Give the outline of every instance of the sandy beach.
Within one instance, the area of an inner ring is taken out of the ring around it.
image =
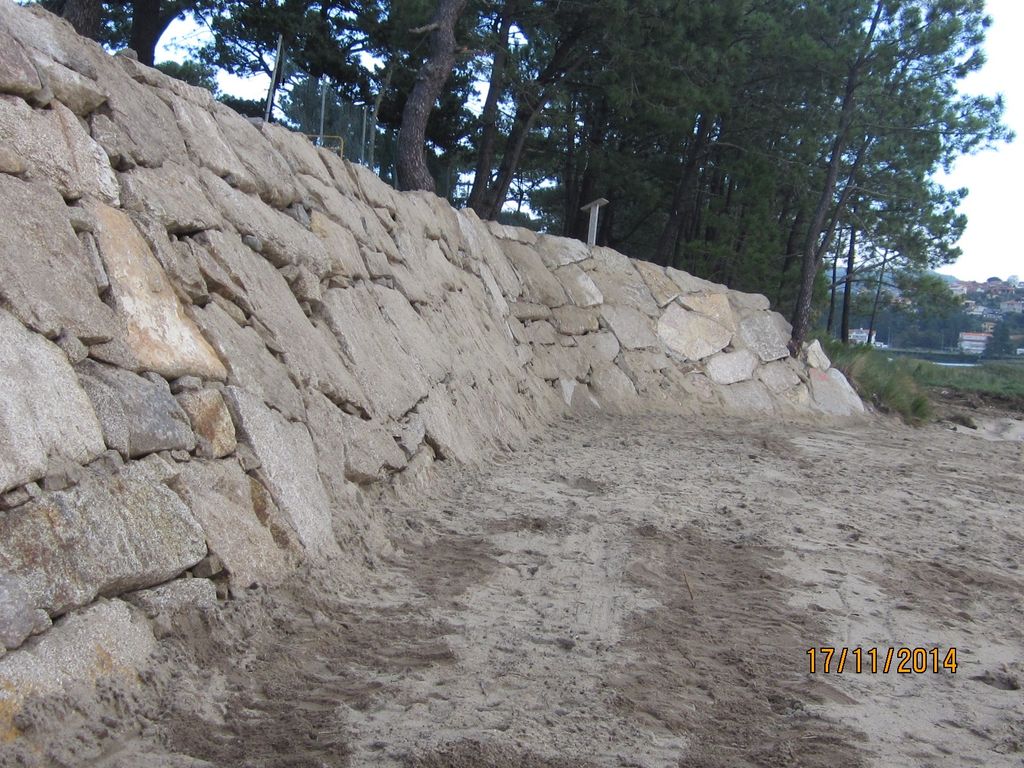
[[[189,767],[366,766],[1020,766],[1024,757],[1024,616],[1022,444],[963,434],[941,425],[915,429],[882,417],[838,427],[728,420],[604,416],[563,421],[528,448],[500,458],[482,472],[443,468],[426,492],[378,502],[394,536],[394,556],[369,564],[362,577],[309,569],[278,589],[255,589],[211,610],[163,618],[158,657],[138,685],[117,684],[39,704],[18,715],[20,764]],[[851,670],[809,673],[808,648],[878,648],[956,649],[956,669],[904,674]]]

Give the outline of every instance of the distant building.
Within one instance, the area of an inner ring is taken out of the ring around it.
[[[858,344],[867,344],[870,342],[869,329],[858,328],[856,329],[851,329],[849,333],[849,341]]]
[[[982,331],[987,334],[990,334],[994,332],[996,323],[989,321],[981,323]]]
[[[1024,300],[1016,299],[1014,300],[1008,300],[1000,303],[1000,310],[1004,313],[1024,313]]]
[[[958,296],[962,296],[966,295],[968,291],[967,286],[963,283],[959,282],[955,282],[949,285],[950,290],[953,294]]]
[[[983,354],[988,342],[991,337],[992,333],[962,332],[959,336],[958,346],[961,352],[965,354],[974,354],[979,355]]]

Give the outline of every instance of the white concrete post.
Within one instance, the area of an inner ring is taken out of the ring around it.
[[[599,211],[600,207],[609,203],[607,199],[603,198],[599,198],[580,208],[583,212],[589,210],[590,216],[589,221],[588,238],[587,242],[589,246],[595,246],[596,244]]]

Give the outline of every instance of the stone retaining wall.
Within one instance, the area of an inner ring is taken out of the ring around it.
[[[0,700],[85,672],[89,664],[55,651],[71,640],[33,638],[58,619],[77,644],[117,655],[112,638],[128,638],[126,660],[149,648],[144,614],[168,600],[212,601],[215,580],[221,593],[280,581],[303,559],[329,559],[354,571],[388,551],[387,525],[371,502],[381,488],[422,482],[436,461],[479,464],[498,451],[519,445],[565,411],[659,409],[788,417],[856,415],[863,406],[817,348],[798,361],[787,354],[788,325],[764,299],[574,241],[483,222],[429,194],[398,194],[370,173],[277,126],[253,124],[198,90],[123,57],[111,57],[47,13],[0,0],[0,419],[0,651],[25,647],[0,661]]]

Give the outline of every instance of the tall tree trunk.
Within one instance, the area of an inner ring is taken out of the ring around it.
[[[587,133],[587,147],[585,157],[585,168],[576,198],[584,205],[599,197],[598,188],[602,165],[600,161],[601,148],[604,143],[607,124],[607,100],[601,97],[586,125]],[[575,210],[571,212],[573,217],[573,225],[569,232],[570,236],[583,240],[587,239],[589,223],[589,212],[582,211],[579,206],[575,206]],[[602,220],[607,218],[608,211],[605,211]]]
[[[884,275],[887,265],[889,252],[887,249],[883,255],[883,260],[879,272],[876,290],[868,331],[868,343],[870,344],[874,342],[875,327],[880,297],[884,281]]]
[[[777,288],[775,306],[782,306],[783,293],[786,283],[786,277],[793,263],[796,259],[799,239],[806,215],[806,207],[800,206],[797,211],[791,225],[787,240],[783,262],[779,276],[779,280]]]
[[[659,238],[655,253],[655,264],[670,265],[673,260],[684,228],[686,217],[686,205],[689,200],[697,166],[711,131],[711,123],[706,114],[701,114],[696,123],[693,135],[688,143],[688,148],[678,181],[674,191],[668,218]]]
[[[69,22],[78,34],[94,40],[99,40],[101,29],[101,22],[102,4],[101,0],[65,0],[61,16]]]
[[[468,200],[468,206],[479,214],[490,180],[491,170],[493,166],[498,134],[499,103],[505,82],[505,71],[508,55],[508,43],[515,6],[515,0],[507,0],[499,24],[487,96],[481,115],[481,136],[473,184]]]
[[[836,308],[837,286],[837,275],[839,258],[844,245],[841,236],[837,242],[832,263],[832,273],[829,312],[827,322],[827,332],[831,338],[833,328]]]
[[[435,191],[435,182],[428,169],[424,155],[427,123],[431,112],[455,64],[455,26],[469,0],[439,0],[437,8],[430,24],[430,51],[427,59],[419,70],[415,83],[404,107],[398,139],[397,156],[398,181],[401,189]]]
[[[129,46],[136,52],[139,62],[153,67],[155,60],[155,49],[160,39],[172,21],[183,13],[193,3],[171,2],[164,0],[132,0],[132,26]]]
[[[846,271],[844,279],[843,305],[841,323],[841,340],[843,344],[849,344],[849,335],[850,311],[852,295],[853,275],[855,263],[856,243],[856,228],[851,225],[850,237],[847,254]]]
[[[828,211],[833,202],[842,156],[850,137],[855,112],[856,96],[862,69],[867,59],[884,8],[884,0],[878,0],[862,49],[852,64],[847,74],[838,127],[831,146],[824,183],[804,242],[801,266],[801,284],[793,319],[793,332],[790,346],[792,351],[797,352],[809,329],[813,296],[813,289],[819,263],[820,241]]]

